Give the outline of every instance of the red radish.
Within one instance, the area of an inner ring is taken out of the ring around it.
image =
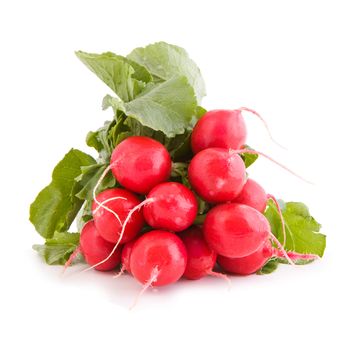
[[[207,148],[218,147],[228,149],[240,149],[245,143],[247,134],[245,122],[242,116],[241,110],[212,110],[204,114],[194,127],[191,138],[191,144],[193,153],[197,153]]]
[[[97,195],[96,199],[93,203],[92,208],[94,221],[97,229],[102,237],[109,242],[115,243],[119,240],[123,224],[122,225],[131,209],[140,204],[142,202],[133,194],[125,189],[115,188],[106,190]],[[124,243],[129,241],[135,237],[140,231],[144,225],[144,221],[142,211],[135,211],[128,222],[127,222],[123,236],[118,243]]]
[[[230,201],[234,200],[240,193],[246,181],[245,165],[241,157],[228,150],[221,148],[207,148],[194,156],[190,163],[188,170],[188,175],[190,183],[199,196],[208,202],[215,203]]]
[[[111,157],[110,169],[117,180],[123,187],[137,193],[146,194],[156,185],[167,180],[171,172],[171,159],[170,155],[164,146],[159,142],[149,137],[137,136],[133,136],[126,139],[116,146]]]
[[[130,260],[131,252],[136,241],[136,239],[125,244],[122,249],[121,260],[122,265],[122,269],[127,271],[130,275],[131,273],[130,264]]]
[[[199,227],[195,226],[191,228],[181,233],[180,232],[180,237],[184,243],[186,248],[188,258],[186,268],[184,273],[184,277],[194,280],[199,279],[209,274],[210,276],[215,265],[216,261],[217,254],[210,248],[204,239],[202,231]]]
[[[150,226],[156,229],[162,229],[177,232],[184,230],[193,224],[197,213],[198,205],[195,195],[185,186],[176,182],[167,182],[158,185],[151,190],[148,195],[148,200],[151,201],[143,210],[145,220]]]
[[[227,272],[235,274],[244,275],[252,274],[256,272],[260,269],[272,258],[277,257],[281,258],[285,258],[284,253],[277,249],[273,247],[269,238],[258,250],[251,254],[247,256],[239,258],[229,258],[222,256],[218,256],[218,262],[221,267]],[[313,254],[303,254],[292,252],[286,252],[289,258],[294,261],[307,261],[314,260],[318,258],[318,256]]]
[[[217,147],[228,149],[233,149],[237,150],[242,148],[245,143],[247,135],[246,126],[242,116],[242,111],[250,112],[260,119],[263,123],[272,141],[283,148],[285,148],[273,139],[267,124],[260,114],[250,108],[242,107],[235,110],[215,110],[209,111],[198,121],[193,130],[191,138],[191,145],[193,153],[197,153],[206,148]]]
[[[256,251],[249,255],[243,257],[237,258],[230,258],[222,256],[218,256],[218,263],[226,272],[243,275],[246,275],[254,273],[264,266],[267,261],[272,258],[273,254],[273,249],[271,243],[268,238]]]
[[[104,259],[113,251],[114,245],[111,243],[103,239],[99,234],[97,230],[93,220],[91,220],[85,224],[81,232],[80,241],[80,247],[83,255],[87,263],[92,266]],[[112,254],[108,260],[103,263],[96,266],[95,267],[96,270],[105,271],[114,269],[120,262],[120,248]]]
[[[246,183],[238,197],[235,198],[234,202],[244,204],[249,206],[263,213],[265,211],[268,200],[271,199],[275,204],[282,223],[283,239],[283,246],[285,245],[286,239],[285,225],[284,220],[280,206],[276,198],[272,195],[266,193],[262,186],[255,181],[251,179],[247,179]]]
[[[138,238],[133,247],[130,258],[130,267],[132,275],[140,282],[143,284],[157,286],[164,286],[176,282],[183,274],[185,270],[187,261],[187,253],[184,245],[180,238],[173,233],[167,231],[157,230],[149,232]]]
[[[206,240],[212,249],[221,255],[232,258],[242,257],[251,254],[261,247],[270,234],[270,226],[268,221],[265,216],[255,209],[245,205],[236,203],[227,203],[216,206],[209,211],[205,219],[203,227],[204,235]]]
[[[261,186],[255,181],[249,178],[248,178],[242,190],[238,196],[234,200],[235,203],[239,203],[247,205],[259,211],[260,212],[264,212],[265,210],[268,198],[266,193],[262,186]]]

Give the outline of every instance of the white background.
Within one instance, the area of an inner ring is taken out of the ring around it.
[[[0,2],[0,73],[1,211],[1,327],[0,348],[5,349],[33,348],[38,349],[214,349],[349,349],[349,257],[349,131],[350,104],[349,37],[350,29],[348,1],[216,1],[204,3],[199,1],[12,1]],[[203,103],[206,108],[235,108],[243,105],[255,108],[266,118],[276,139],[288,148],[287,152],[272,145],[261,124],[248,114],[249,144],[275,157],[315,183],[311,187],[264,160],[259,161],[249,172],[270,192],[281,198],[306,202],[317,219],[323,223],[323,231],[328,234],[328,246],[323,260],[304,267],[281,266],[277,272],[267,276],[233,277],[230,292],[223,281],[209,277],[197,282],[182,281],[175,285],[147,292],[133,311],[127,310],[141,286],[127,276],[114,280],[111,274],[70,272],[62,278],[61,268],[44,265],[30,246],[42,241],[28,221],[28,206],[40,189],[49,182],[52,168],[72,146],[87,151],[84,145],[85,134],[113,116],[100,110],[101,98],[110,91],[77,60],[73,50],[100,52],[109,50],[126,55],[132,48],[163,40],[185,47],[201,68],[207,87],[207,96]]]

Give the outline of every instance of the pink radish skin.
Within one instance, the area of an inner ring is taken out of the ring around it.
[[[184,277],[188,279],[195,280],[199,279],[209,274],[210,275],[215,265],[216,261],[217,254],[210,248],[204,239],[202,230],[199,227],[195,226],[183,232],[179,235],[183,242],[186,248],[188,258],[186,268],[184,273]]]
[[[245,144],[247,132],[244,120],[242,116],[241,110],[213,110],[206,113],[197,123],[193,130],[191,138],[191,145],[193,153],[197,153],[207,148],[218,147],[228,149],[240,149]]]
[[[239,155],[233,154],[228,150],[221,148],[207,148],[194,156],[189,165],[188,172],[189,181],[193,188],[199,196],[208,202],[213,203],[220,203],[234,200],[239,194],[241,192],[246,181],[246,175],[244,162]]]
[[[247,205],[257,210],[262,213],[265,211],[267,205],[268,199],[272,200],[275,204],[279,215],[281,220],[282,227],[283,233],[283,242],[282,246],[284,246],[286,242],[286,235],[284,219],[282,213],[280,206],[276,198],[272,194],[267,194],[263,188],[255,181],[251,179],[247,179],[247,181],[238,197],[234,201],[235,203],[239,203]]]
[[[167,231],[155,230],[147,233],[137,239],[132,249],[130,259],[130,267],[132,275],[141,283],[156,286],[164,286],[175,282],[181,278],[185,270],[187,261],[187,253],[184,245],[180,238],[173,233]]]
[[[114,176],[122,186],[131,191],[142,194],[146,194],[156,185],[167,180],[170,176],[171,170],[171,159],[170,155],[164,146],[159,142],[148,137],[138,136],[133,136],[126,139],[116,146],[112,154],[110,166]]]
[[[156,229],[163,229],[178,232],[186,229],[192,225],[196,217],[198,206],[195,195],[185,186],[179,183],[173,182],[167,182],[158,185],[150,191],[147,199],[151,201],[150,203],[143,208],[144,217],[147,223],[152,227]]]
[[[266,193],[262,186],[260,186],[257,182],[253,180],[248,178],[242,190],[239,195],[235,198],[234,202],[244,204],[249,206],[263,213],[266,208],[268,198]]]
[[[131,273],[130,264],[130,260],[131,252],[136,241],[136,239],[133,240],[128,242],[124,245],[122,249],[121,260],[122,265],[123,269],[127,271],[130,275]]]
[[[247,256],[239,258],[230,258],[222,256],[218,256],[218,264],[227,272],[234,274],[244,275],[248,275],[256,272],[263,267],[268,260],[272,258],[273,254],[273,249],[270,240],[267,239],[264,244],[260,247],[253,253]]]
[[[251,254],[247,256],[239,258],[229,258],[222,256],[218,256],[217,260],[219,264],[226,272],[234,274],[243,275],[247,275],[252,274],[256,272],[262,268],[270,259],[276,257],[281,258],[285,258],[284,253],[277,249],[273,247],[269,238],[258,250]],[[307,261],[314,260],[320,257],[316,255],[312,254],[303,254],[292,252],[286,252],[289,258],[294,261]]]
[[[99,234],[96,228],[93,219],[85,224],[81,232],[80,241],[80,245],[81,251],[87,263],[92,266],[104,259],[110,254],[114,246],[113,244],[103,239]],[[106,271],[111,270],[117,267],[120,262],[120,249],[117,249],[109,259],[105,262],[95,267],[96,270],[102,271]]]
[[[104,203],[102,207],[98,205],[96,201],[94,201],[92,206],[94,222],[102,238],[112,243],[116,243],[119,239],[122,228],[122,225],[131,209],[142,202],[135,196],[135,195],[124,189],[117,188],[106,190],[97,195],[96,199],[100,203]],[[144,220],[142,210],[133,213],[130,219],[126,225],[124,233],[120,243],[124,243],[129,241],[135,237],[141,230],[144,224]],[[113,213],[113,212],[117,214],[121,222],[121,224],[117,218]],[[112,212],[106,210],[104,207],[109,208]],[[122,197],[124,198],[112,199],[115,197]]]
[[[210,210],[207,215],[204,222],[203,229],[205,238],[211,248],[220,255],[232,258],[242,257],[251,254],[261,247],[270,234],[270,226],[268,221],[265,216],[255,209],[245,205],[236,203],[227,203],[218,205]]]

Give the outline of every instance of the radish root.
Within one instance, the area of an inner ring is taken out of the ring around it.
[[[286,233],[284,217],[283,217],[281,209],[279,204],[277,200],[273,195],[269,194],[267,194],[267,198],[272,200],[276,206],[279,214],[282,226],[283,239],[283,243],[282,246],[285,247],[286,241]]]
[[[320,258],[318,255],[314,254],[308,254],[298,253],[290,251],[291,252],[287,252],[288,257],[292,260],[294,261],[299,260],[315,260]],[[285,256],[282,252],[277,249],[275,249],[274,254],[276,257],[281,258],[285,258]]]
[[[280,254],[287,260],[289,264],[294,266],[295,264],[291,259],[286,251],[279,241],[271,231],[270,233],[271,237],[278,247],[280,251]]]
[[[156,265],[152,270],[150,278],[143,286],[143,287],[136,297],[133,303],[130,307],[129,310],[131,310],[136,306],[139,301],[140,298],[149,287],[152,286],[152,283],[156,282],[159,275],[160,270],[158,269],[158,265]]]
[[[98,188],[101,184],[103,180],[112,167],[111,165],[108,165],[101,175],[93,189],[93,200],[98,204],[98,208],[96,210],[100,208],[101,207],[107,211],[111,213],[116,217],[120,224],[121,226],[122,224],[122,223],[117,213],[103,204],[103,201],[102,203],[97,200],[96,196],[96,192]],[[126,199],[123,197],[119,197],[124,199]]]
[[[95,214],[101,207],[105,209],[104,205],[109,202],[113,201],[114,200],[120,199],[127,200],[125,197],[115,196],[117,197],[113,197],[109,198],[102,202],[98,202],[98,206],[93,210],[92,214]],[[112,210],[109,208],[108,208],[108,209]]]
[[[120,271],[112,277],[115,279],[118,278],[122,275],[123,275],[126,270],[125,266],[123,265],[122,264]]]
[[[111,252],[106,258],[99,262],[83,270],[83,272],[85,272],[94,268],[100,265],[109,260],[114,253],[118,247],[123,237],[126,227],[127,224],[130,220],[133,213],[140,209],[144,206],[152,202],[154,202],[154,198],[150,198],[146,199],[142,202],[129,211],[129,212],[123,224],[121,232],[118,240],[113,248]]]
[[[226,274],[213,271],[214,270],[210,270],[206,273],[209,275],[215,277],[221,278],[225,280],[227,282],[228,286],[228,290],[231,290],[232,284],[231,280]]]
[[[243,154],[247,153],[248,154],[256,154],[262,156],[267,159],[279,166],[296,177],[307,183],[312,184],[314,184],[313,183],[307,180],[290,169],[272,158],[264,153],[259,151],[247,149],[236,150],[230,149],[229,152],[231,154]]]
[[[281,148],[285,150],[287,150],[286,148],[274,139],[266,121],[265,120],[259,113],[252,109],[245,107],[241,107],[237,110],[248,112],[256,116],[263,123],[266,130],[267,131],[272,142],[279,146]]]
[[[71,265],[78,255],[78,254],[82,252],[80,246],[76,246],[78,247],[74,250],[65,264],[63,269],[62,274],[64,274],[67,268],[71,266]]]

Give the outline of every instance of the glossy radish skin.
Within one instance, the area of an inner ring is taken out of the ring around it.
[[[217,147],[228,149],[234,149],[236,150],[242,148],[246,141],[246,137],[247,133],[245,124],[240,110],[213,110],[206,113],[197,123],[192,132],[191,141],[192,150],[195,154],[206,148]]]
[[[212,203],[220,203],[234,200],[240,193],[246,181],[246,175],[244,162],[239,155],[233,154],[228,150],[221,148],[207,148],[194,156],[190,163],[188,170],[188,174],[189,180],[193,188],[197,193],[201,197],[205,200]]]
[[[184,273],[184,277],[188,279],[194,280],[199,279],[207,275],[213,270],[216,260],[217,255],[208,245],[204,239],[203,233],[201,228],[195,226],[191,228],[181,233],[180,232],[180,237],[184,243],[186,248],[187,254],[187,263],[186,268]]]
[[[185,270],[187,261],[187,254],[185,246],[179,237],[173,233],[161,230],[155,230],[149,232],[138,238],[133,247],[130,258],[130,267],[132,275],[142,284],[146,284],[150,279],[154,270],[159,271],[156,280],[151,284],[155,286],[164,286],[175,282],[181,278]]]
[[[122,197],[127,199],[115,199],[104,203],[104,206],[115,212],[119,217],[121,222],[124,222],[130,210],[142,202],[137,197],[127,190],[117,188],[106,190],[100,193],[96,198],[101,203],[114,197]],[[92,208],[94,221],[97,229],[102,237],[109,242],[116,243],[119,239],[122,226],[114,214],[104,208],[99,206],[96,202],[93,202]],[[122,238],[120,243],[124,243],[129,241],[135,237],[141,230],[144,224],[144,220],[142,212],[142,208],[138,211],[134,212],[127,224]]]
[[[147,197],[149,199],[154,199],[154,201],[146,205],[143,210],[144,216],[147,223],[152,227],[156,229],[163,229],[178,232],[186,229],[192,225],[196,217],[198,206],[196,196],[185,186],[176,182],[167,182],[158,185],[152,189]]]
[[[137,193],[146,194],[156,185],[167,180],[171,172],[171,159],[170,155],[164,146],[159,142],[148,137],[138,136],[133,136],[126,139],[116,146],[111,157],[111,169],[113,174],[119,183],[125,188]]]
[[[264,189],[257,182],[253,180],[248,178],[242,190],[239,195],[235,198],[234,202],[244,204],[249,206],[263,213],[266,207],[268,198],[266,193]]]
[[[131,274],[130,264],[130,260],[131,252],[136,241],[136,239],[133,240],[128,242],[123,246],[121,256],[121,261],[122,265],[127,272]]]
[[[270,234],[270,226],[268,221],[265,216],[255,209],[242,204],[232,203],[227,203],[216,206],[209,211],[204,222],[203,229],[205,238],[211,248],[220,255],[232,258],[239,258],[253,253],[262,246]]]
[[[85,224],[81,232],[80,239],[80,247],[83,255],[87,263],[92,266],[98,263],[107,257],[111,252],[114,246],[115,245],[103,239],[99,234],[96,228],[93,219]],[[105,262],[95,267],[96,270],[102,271],[106,271],[111,270],[117,267],[120,262],[120,249],[117,249],[109,259]]]
[[[218,263],[225,271],[233,274],[246,275],[252,274],[256,272],[263,267],[268,260],[272,258],[273,254],[273,249],[271,243],[269,239],[267,239],[262,246],[258,248],[255,252],[247,256],[239,258],[230,258],[222,256],[218,256]]]

